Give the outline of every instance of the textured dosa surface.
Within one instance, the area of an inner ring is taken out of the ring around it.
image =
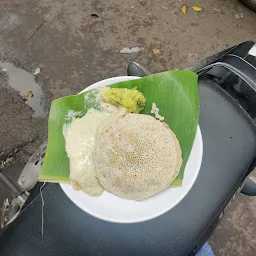
[[[113,122],[104,124],[99,130],[97,136],[97,142],[93,154],[93,158],[97,177],[104,188],[114,194],[127,199],[142,200],[151,196],[167,188],[178,174],[181,163],[181,152],[178,140],[172,131],[164,124],[152,117],[147,115],[133,114],[129,114],[122,117],[116,118]]]

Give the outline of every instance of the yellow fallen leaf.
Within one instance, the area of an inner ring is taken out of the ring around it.
[[[29,91],[27,94],[22,96],[22,99],[25,101],[30,99],[34,96],[33,95],[32,91]]]
[[[185,14],[187,13],[187,6],[186,5],[182,5],[181,10],[182,13]]]
[[[192,9],[197,12],[201,12],[203,9],[201,7],[197,6],[193,6]]]
[[[160,50],[158,49],[153,49],[153,53],[156,57],[157,56],[160,54]]]

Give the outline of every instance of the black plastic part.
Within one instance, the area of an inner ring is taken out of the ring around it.
[[[238,45],[233,48],[232,49],[232,50],[227,53],[229,54],[233,54],[242,58],[243,59],[247,60],[248,61],[249,54],[248,53],[251,48],[252,48],[255,43],[256,42],[251,41],[248,41],[244,42]],[[251,58],[254,59],[256,58]]]
[[[198,71],[207,66],[213,63],[218,61],[222,61],[222,58],[228,55],[229,54],[233,54],[243,59],[244,59],[256,67],[256,58],[252,57],[253,56],[248,55],[248,52],[254,44],[254,42],[252,41],[248,41],[232,47],[231,47],[220,52],[195,63],[185,68],[185,70],[189,70],[197,73]]]
[[[254,0],[240,0],[243,4],[253,11],[256,12],[256,1]]]
[[[135,62],[130,62],[132,63],[129,63],[127,70],[127,75],[130,76],[135,76],[142,77],[150,75],[150,73],[146,68],[139,64]]]
[[[256,124],[256,58],[252,56],[248,55],[248,51],[254,46],[254,42],[247,42],[242,44],[238,47],[235,47],[225,55],[221,57],[221,61],[213,63],[198,70],[197,73],[202,76],[203,74],[210,73],[213,77],[217,78],[216,82],[228,92],[247,112],[252,119]],[[253,182],[249,177],[241,191],[244,194],[252,196],[256,196],[256,182]],[[256,166],[256,162],[254,161],[250,169],[251,172]],[[225,71],[221,71],[219,68],[227,69]]]
[[[242,193],[249,196],[256,196],[256,179],[253,177],[249,177],[246,182],[242,189]]]
[[[197,73],[200,75],[201,75],[214,67],[221,67],[227,69],[227,70],[232,72],[236,75],[238,76],[245,82],[254,90],[256,91],[256,82],[255,84],[256,79],[256,69],[252,70],[255,72],[250,75],[249,72],[253,72],[250,70],[243,70],[239,69],[233,65],[223,62],[216,62],[202,69]],[[253,80],[254,78],[255,80]]]
[[[4,171],[0,171],[0,183],[1,181],[6,188],[7,188],[14,198],[15,198],[20,195],[22,194],[23,190],[18,184],[12,181]]]
[[[236,46],[234,46],[230,48],[222,51],[219,53],[215,54],[212,56],[206,58],[191,65],[185,68],[185,70],[187,70],[192,71],[197,73],[198,71],[207,66],[215,62],[220,59],[227,54],[236,48]]]

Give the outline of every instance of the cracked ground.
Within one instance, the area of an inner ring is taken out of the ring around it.
[[[219,0],[199,1],[158,0],[152,1],[140,0],[136,1],[132,0],[109,1],[97,0],[0,0],[0,62],[6,62],[14,64],[19,69],[31,74],[39,67],[41,71],[35,78],[35,83],[40,85],[42,91],[41,100],[45,115],[34,116],[34,109],[27,105],[21,97],[22,92],[9,86],[10,78],[6,72],[0,69],[0,137],[0,160],[11,177],[17,179],[24,164],[37,147],[47,138],[47,116],[52,100],[66,95],[75,94],[94,82],[113,76],[125,75],[128,62],[137,61],[145,66],[154,73],[166,70],[182,68],[198,60],[238,43],[248,40],[256,40],[256,15],[235,0],[223,1]],[[225,217],[212,236],[210,242],[216,255],[256,255],[256,199],[239,195]],[[136,54],[120,54],[120,49],[129,46],[139,46],[142,50]],[[180,12],[180,8],[185,2],[189,7],[186,16]],[[203,8],[203,12],[197,13],[190,8],[193,4]],[[0,192],[0,202],[9,194],[1,187]],[[156,48],[161,52],[156,57],[151,51]]]

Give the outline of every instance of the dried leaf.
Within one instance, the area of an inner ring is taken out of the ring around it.
[[[187,6],[186,5],[182,5],[181,10],[182,13],[185,14],[187,13]]]
[[[154,55],[157,56],[159,56],[160,52],[160,50],[158,49],[154,49],[152,50]]]
[[[198,54],[190,53],[189,56],[189,60],[190,62],[194,62],[194,61],[198,60],[199,57]]]
[[[26,101],[32,98],[33,96],[32,90],[31,92],[30,90],[27,94],[22,96],[22,98],[25,102]]]
[[[193,6],[192,9],[197,12],[201,12],[203,9],[201,7],[197,6]]]

